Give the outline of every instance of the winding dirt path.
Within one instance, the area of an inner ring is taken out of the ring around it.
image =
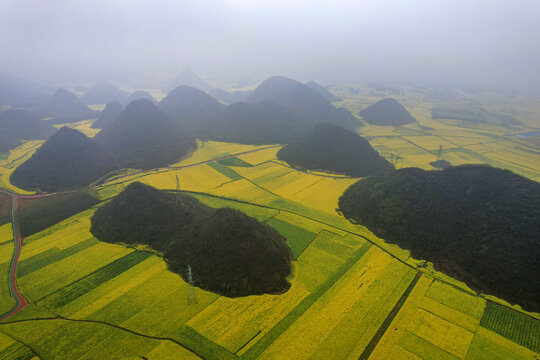
[[[6,313],[0,316],[0,322],[14,315],[26,307],[28,303],[25,297],[20,292],[17,285],[16,276],[16,271],[22,247],[22,238],[19,231],[19,226],[17,216],[16,218],[19,202],[19,196],[0,188],[0,192],[8,196],[12,199],[12,220],[14,244],[14,250],[8,274],[8,283],[11,296],[15,301],[15,305]]]

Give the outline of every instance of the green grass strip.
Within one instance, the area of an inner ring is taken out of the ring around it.
[[[244,178],[241,176],[233,170],[226,166],[218,164],[217,162],[212,162],[207,164],[209,166],[232,180],[239,180]]]
[[[143,261],[153,254],[149,252],[139,251],[134,251],[125,256],[114,261],[106,265],[78,280],[54,292],[39,300],[38,303],[48,308],[59,308],[71,302],[124,272]]]
[[[540,353],[540,321],[531,317],[500,305],[491,301],[487,301],[485,312],[481,320],[480,325],[492,331],[533,351]]]
[[[243,160],[236,157],[231,157],[229,158],[228,158],[217,161],[219,164],[227,166],[247,167],[252,167],[254,166],[248,163]]]
[[[317,235],[317,234],[306,230],[302,228],[282,220],[275,218],[273,218],[265,223],[278,230],[277,231],[281,234],[287,238],[287,245],[292,249],[294,258],[297,259],[301,254],[313,240]]]
[[[206,360],[226,360],[239,359],[234,354],[208,339],[189,326],[185,325],[181,327],[179,336],[175,336],[181,344]]]
[[[360,249],[339,268],[337,272],[332,275],[323,285],[304,299],[274,327],[267,333],[255,344],[244,353],[240,358],[247,359],[255,359],[296,321],[301,316],[324,294],[365,254],[372,245],[366,242]]]
[[[14,343],[9,346],[5,348],[0,351],[0,359],[9,360],[27,360],[31,359],[36,356],[32,351],[23,345],[19,343]]]
[[[415,276],[405,291],[395,305],[381,325],[359,358],[359,360],[367,360],[389,327],[415,286],[422,274],[421,272],[417,272]]]
[[[61,250],[57,248],[52,248],[30,257],[19,262],[17,269],[17,276],[22,277],[30,273],[40,269],[52,263],[62,260],[79,252],[80,251],[87,249],[100,242],[94,238],[90,238]]]

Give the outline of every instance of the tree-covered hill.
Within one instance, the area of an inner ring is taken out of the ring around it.
[[[288,290],[290,285],[287,279],[291,271],[292,252],[281,235],[276,230],[236,210],[226,208],[215,210],[186,195],[162,191],[135,181],[108,203],[98,209],[92,218],[91,232],[100,240],[113,243],[121,243],[137,245],[148,245],[155,250],[162,252],[171,270],[179,274],[187,280],[187,267],[192,267],[194,284],[207,290],[231,297],[268,293],[279,293]]]
[[[51,123],[57,124],[74,122],[98,117],[98,112],[95,111],[82,104],[74,93],[64,89],[58,89],[49,101],[49,102],[37,109],[35,113],[39,118],[51,118]]]
[[[373,149],[367,140],[355,133],[336,125],[328,124],[319,124],[294,140],[278,152],[278,158],[287,162],[293,166],[304,169],[327,171],[357,177],[362,177],[386,171],[393,170],[393,166]]]
[[[115,166],[109,153],[101,148],[93,139],[89,139],[85,135],[78,131],[67,127],[63,127],[50,137],[30,158],[15,169],[11,176],[10,181],[15,185],[26,190],[38,189],[47,192],[76,189],[87,185],[113,170]]]
[[[540,282],[536,281],[540,270],[540,184],[511,172],[484,165],[463,165],[440,170],[426,171],[415,168],[408,168],[367,178],[356,183],[346,190],[339,201],[339,208],[345,216],[367,227],[378,236],[411,251],[414,257],[433,262],[436,268],[466,283],[473,288],[518,304],[531,311],[540,311]]]
[[[358,113],[368,123],[381,126],[388,126],[390,125],[395,126],[404,125],[416,122],[415,118],[411,116],[407,110],[396,100],[392,98],[386,98],[371,105]]]
[[[116,119],[120,114],[124,108],[118,101],[112,101],[106,105],[106,107],[102,110],[98,119],[92,123],[92,128],[102,129],[106,127]]]
[[[146,169],[166,166],[178,161],[197,145],[194,138],[186,133],[180,124],[167,117],[150,100],[142,99],[130,103],[113,122],[94,137],[96,141],[113,155],[117,168],[133,168]]]
[[[0,152],[8,151],[13,148],[19,145],[21,140],[46,139],[56,131],[56,128],[51,125],[39,120],[38,118],[24,110],[8,110],[0,115]]]
[[[268,102],[263,102],[252,104],[243,102],[240,102],[229,105],[223,112],[215,125],[208,129],[208,138],[213,140],[249,144],[287,144],[304,131],[309,128],[309,123],[303,118],[299,116],[287,108],[277,104]]]

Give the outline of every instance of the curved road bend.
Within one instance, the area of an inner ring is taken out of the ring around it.
[[[0,316],[0,322],[14,315],[27,306],[28,302],[20,292],[17,285],[16,278],[16,270],[20,255],[22,246],[22,239],[20,234],[18,221],[16,217],[19,201],[19,196],[0,188],[0,192],[9,196],[12,200],[12,220],[14,244],[14,250],[8,274],[8,282],[11,296],[15,301],[15,305],[6,313]]]

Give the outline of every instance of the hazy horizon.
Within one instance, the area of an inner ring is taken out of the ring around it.
[[[4,0],[0,5],[0,47],[4,50],[0,62],[0,70],[46,84],[87,83],[102,81],[137,81],[162,85],[177,76],[187,66],[206,79],[231,80],[245,78],[262,79],[269,76],[279,74],[302,80],[314,79],[326,82],[367,82],[400,83],[405,82],[490,87],[539,89],[540,73],[537,69],[540,61],[540,2],[523,0],[510,3],[502,0],[456,1],[332,1],[251,1],[243,0],[182,2],[169,0],[153,1],[31,1]]]

